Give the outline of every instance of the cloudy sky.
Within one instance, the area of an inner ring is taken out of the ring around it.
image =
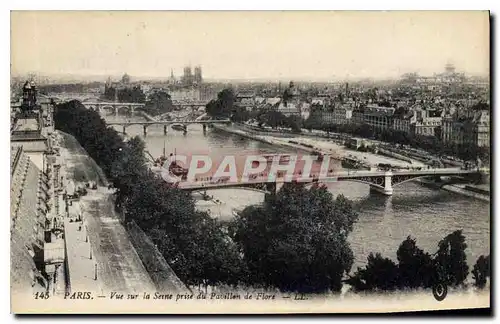
[[[447,62],[454,63],[458,70],[474,74],[489,74],[489,18],[487,12],[254,12],[126,12],[122,11],[106,12],[46,11],[42,12],[12,12],[11,17],[11,64],[13,73],[37,72],[41,74],[112,75],[128,74],[140,77],[168,77],[172,68],[176,75],[181,75],[183,65],[201,65],[206,78],[242,79],[247,78],[271,79],[282,78],[324,79],[352,77],[394,77],[406,72],[418,72],[424,75],[442,71]]]

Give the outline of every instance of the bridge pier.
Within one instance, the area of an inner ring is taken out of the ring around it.
[[[392,171],[387,171],[389,172],[385,172],[384,185],[383,189],[378,186],[372,185],[370,185],[370,190],[373,191],[380,193],[387,196],[391,196],[393,194],[392,179]]]
[[[124,124],[122,127],[122,134],[124,134],[125,136],[126,132],[126,127]]]
[[[163,128],[164,135],[167,135],[168,131],[168,126],[166,125],[164,125]]]
[[[479,183],[482,184],[489,184],[490,182],[490,174],[485,172],[481,172],[480,174],[480,178]]]
[[[383,189],[379,187],[371,185],[370,186],[370,191],[382,194],[387,196],[391,196],[393,193],[392,189],[388,190],[384,188]]]
[[[276,182],[269,182],[265,183],[265,189],[268,193],[265,194],[264,200],[267,202],[271,202],[276,196],[277,191],[277,187]]]
[[[143,132],[144,136],[147,136],[147,126],[145,125],[143,125]]]
[[[114,112],[116,117],[117,116],[119,115],[118,112],[118,108],[116,107],[114,107]]]
[[[206,124],[204,124],[202,125],[203,129],[203,132],[206,132],[206,128],[207,128]]]

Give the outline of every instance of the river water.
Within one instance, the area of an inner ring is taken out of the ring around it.
[[[342,194],[354,201],[359,214],[359,219],[350,235],[349,240],[355,256],[353,271],[366,263],[366,258],[370,252],[377,252],[396,261],[396,252],[400,243],[409,235],[417,239],[417,246],[433,254],[437,249],[437,245],[440,239],[455,230],[462,229],[467,241],[467,256],[470,270],[480,254],[490,254],[490,203],[441,190],[429,189],[415,182],[408,182],[395,187],[393,196],[387,197],[371,193],[368,185],[354,182],[336,182],[327,184],[328,188],[334,195]],[[145,140],[147,148],[154,157],[161,156],[165,144],[167,155],[175,150],[179,153],[193,152],[194,153],[209,152],[211,156],[234,154],[240,154],[244,151],[259,151],[263,153],[297,153],[292,149],[276,147],[256,141],[245,139],[235,135],[210,130],[203,132],[201,125],[189,125],[187,135],[169,128],[167,136],[163,135],[163,126],[149,126],[147,137],[143,136],[143,126],[127,126],[127,134],[132,136],[139,135]],[[222,202],[218,205],[203,206],[204,202],[199,202],[199,209],[209,209],[213,215],[222,219],[232,219],[232,211],[243,208],[248,205],[261,203],[264,197],[263,193],[242,189],[219,189],[206,192]],[[106,116],[107,121],[123,121],[126,117]],[[127,120],[141,119],[139,117],[132,117]],[[122,126],[115,126],[118,131],[122,130]]]

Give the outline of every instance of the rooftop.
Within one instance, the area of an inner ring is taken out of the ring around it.
[[[39,125],[38,120],[39,119],[31,117],[33,118],[19,118],[16,123],[15,127],[15,131],[38,131],[39,129]]]

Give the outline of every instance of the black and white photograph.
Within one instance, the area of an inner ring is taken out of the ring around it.
[[[490,310],[491,252],[491,146],[490,11],[16,11],[10,11],[10,308],[13,314],[284,314],[395,313],[474,309]]]

